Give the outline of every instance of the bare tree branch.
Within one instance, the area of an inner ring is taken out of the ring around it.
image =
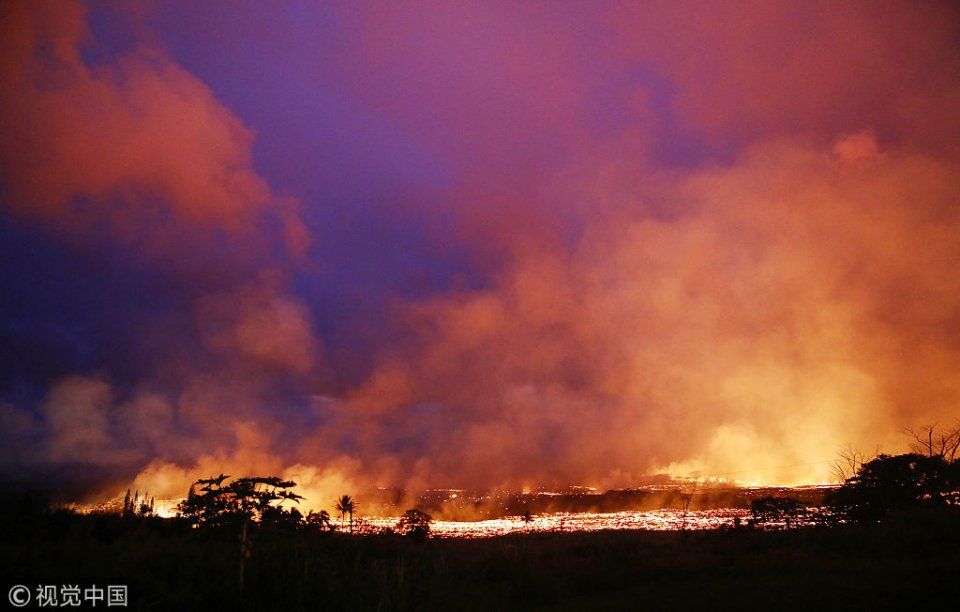
[[[831,470],[838,482],[842,483],[855,475],[859,470],[865,461],[865,454],[849,445],[844,449],[841,449],[838,453],[838,458],[833,462]]]
[[[923,454],[931,457],[938,456],[948,461],[954,461],[960,448],[960,422],[951,429],[946,430],[935,424],[921,426],[916,430],[908,428],[903,429],[902,432],[911,437],[914,441],[911,445],[911,450],[919,454]]]

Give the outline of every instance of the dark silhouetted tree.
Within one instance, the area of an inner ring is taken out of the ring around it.
[[[329,513],[324,509],[319,512],[310,511],[306,517],[305,521],[306,525],[322,532],[325,531],[332,531],[333,527],[331,522]]]
[[[133,512],[133,502],[131,496],[131,490],[128,488],[124,497],[123,503],[123,507],[121,512],[121,516],[126,517],[132,516]]]
[[[242,589],[244,583],[246,562],[251,555],[251,542],[248,534],[251,521],[262,522],[266,518],[268,524],[299,522],[302,517],[299,512],[287,513],[277,506],[288,500],[298,503],[302,497],[289,490],[297,484],[274,477],[251,477],[237,478],[228,484],[224,484],[230,476],[222,474],[209,479],[200,479],[192,485],[187,497],[178,507],[179,514],[198,527],[212,527],[232,525],[240,525],[240,553],[239,582]]]
[[[260,521],[261,526],[292,531],[298,529],[304,525],[304,517],[297,508],[285,509],[279,506],[270,506],[262,511]]]
[[[192,485],[187,497],[178,507],[180,515],[196,525],[211,526],[230,524],[239,524],[245,521],[260,521],[263,512],[274,504],[278,505],[288,500],[297,503],[303,498],[289,490],[296,485],[291,481],[285,481],[277,477],[251,477],[237,478],[228,484],[224,484],[229,476],[222,474],[214,478],[198,480]]]
[[[356,507],[356,502],[348,495],[344,495],[335,501],[335,509],[340,513],[341,521],[341,525],[345,516],[349,515],[349,530],[351,534],[353,531],[353,514]]]
[[[151,516],[153,513],[153,505],[154,503],[152,498],[148,501],[146,492],[137,509],[137,513],[141,516]]]
[[[913,439],[911,446],[914,453],[921,454],[931,457],[938,456],[951,463],[956,460],[960,451],[960,425],[948,430],[940,428],[936,425],[921,426],[918,430],[908,429],[903,431]]]
[[[839,452],[839,457],[832,463],[832,471],[837,482],[841,484],[856,474],[866,460],[864,453],[850,446]],[[879,454],[879,450],[873,455]]]
[[[423,541],[429,537],[432,523],[432,517],[428,514],[417,509],[408,509],[400,518],[395,527],[396,532],[418,541]]]
[[[882,454],[862,466],[854,477],[848,478],[841,488],[828,496],[827,502],[841,517],[856,521],[874,521],[882,519],[889,512],[925,506],[957,504],[957,492],[960,487],[957,461],[949,462],[937,453],[931,456],[914,453],[909,453],[892,456]]]

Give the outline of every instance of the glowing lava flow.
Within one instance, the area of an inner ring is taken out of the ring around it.
[[[735,518],[746,519],[750,514],[747,509],[722,509],[689,511],[685,513],[680,510],[627,511],[608,513],[558,513],[533,516],[528,524],[520,516],[478,521],[433,521],[430,532],[437,537],[452,537],[471,538],[499,536],[512,533],[615,530],[646,530],[667,531],[683,529],[702,530],[733,526]],[[394,527],[399,517],[389,517],[383,518],[371,517],[365,519],[370,525],[380,528]]]

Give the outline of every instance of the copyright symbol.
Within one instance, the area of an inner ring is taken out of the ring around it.
[[[15,607],[25,607],[30,601],[31,596],[29,588],[23,585],[16,585],[11,587],[8,594],[8,599],[10,604]]]

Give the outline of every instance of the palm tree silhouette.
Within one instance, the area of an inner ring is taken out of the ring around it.
[[[329,530],[332,529],[329,513],[325,510],[320,510],[318,517],[318,524],[320,525],[321,529],[325,528]]]
[[[321,532],[325,530],[332,530],[332,527],[329,514],[326,510],[321,510],[320,512],[316,513],[312,511],[309,512],[306,518],[308,524],[316,526]]]
[[[335,508],[340,513],[341,521],[341,525],[345,515],[349,514],[349,531],[352,535],[353,513],[356,507],[355,501],[348,495],[343,495],[342,497],[335,501]]]

